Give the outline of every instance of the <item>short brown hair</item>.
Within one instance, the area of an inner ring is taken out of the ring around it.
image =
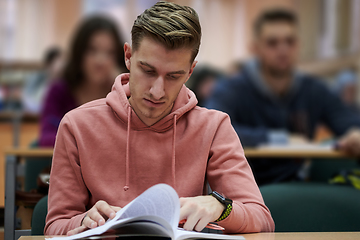
[[[297,15],[293,11],[283,8],[275,8],[263,12],[260,14],[254,23],[254,28],[253,26],[254,33],[255,35],[259,35],[261,31],[263,26],[267,23],[273,23],[282,22],[290,24],[296,26],[298,25],[298,19]]]
[[[192,55],[191,62],[193,62],[198,53],[201,40],[201,28],[198,16],[196,12],[193,8],[186,6],[181,6],[170,2],[160,1],[150,8],[145,10],[134,22],[131,32],[132,38],[132,45],[133,51],[136,51],[139,47],[141,41],[145,36],[150,37],[163,44],[167,49],[191,48],[193,53]]]

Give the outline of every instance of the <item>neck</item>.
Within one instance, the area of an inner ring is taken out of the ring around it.
[[[269,71],[265,68],[261,68],[261,74],[264,80],[273,92],[277,95],[282,96],[280,95],[285,95],[289,90],[291,83],[292,79],[292,75],[287,73],[285,74],[274,74]]]
[[[153,117],[148,117],[139,110],[131,97],[129,98],[129,102],[135,113],[138,117],[145,125],[150,126],[154,125],[156,123],[169,114],[170,114],[171,111],[174,104],[171,104],[160,116],[152,118]]]

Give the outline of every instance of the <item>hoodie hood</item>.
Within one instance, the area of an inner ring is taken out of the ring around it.
[[[125,123],[127,126],[127,130],[125,162],[125,182],[124,191],[128,191],[129,187],[130,147],[130,139],[131,129],[138,130],[148,130],[156,132],[164,132],[173,129],[172,150],[171,168],[174,187],[176,183],[175,173],[176,174],[175,166],[176,156],[175,157],[176,149],[176,124],[183,115],[195,107],[197,103],[196,95],[184,85],[182,87],[175,101],[171,112],[152,126],[148,126],[141,121],[133,110],[128,100],[130,96],[129,79],[130,73],[120,75],[116,78],[111,91],[106,98],[106,103],[111,107],[118,119]]]
[[[182,87],[174,103],[174,105],[170,113],[152,126],[148,126],[139,119],[136,114],[132,109],[128,99],[130,97],[129,80],[129,73],[119,75],[116,79],[112,87],[112,91],[107,95],[106,100],[107,105],[109,105],[117,116],[121,121],[127,124],[129,116],[129,108],[131,108],[130,114],[131,122],[130,124],[132,129],[141,130],[150,130],[158,132],[163,132],[168,130],[173,127],[173,120],[176,115],[176,122],[180,119],[182,115],[194,108],[198,102],[194,93],[184,85]]]
[[[272,101],[276,103],[282,102],[283,103],[288,103],[294,96],[298,91],[301,85],[301,79],[302,75],[299,71],[294,71],[292,81],[288,92],[285,97],[280,97],[275,94],[264,80],[260,73],[260,64],[258,59],[254,58],[244,64],[244,71],[247,73],[251,80],[252,85],[258,90],[258,92]]]

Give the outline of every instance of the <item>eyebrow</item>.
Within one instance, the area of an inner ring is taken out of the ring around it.
[[[144,66],[146,66],[152,69],[152,70],[156,70],[156,69],[155,67],[150,65],[151,64],[145,63],[147,62],[140,61],[140,64]],[[183,74],[187,73],[183,70],[178,70],[180,71],[176,71],[167,73],[168,74]]]

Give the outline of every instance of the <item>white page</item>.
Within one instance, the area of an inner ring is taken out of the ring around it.
[[[296,144],[269,144],[261,145],[256,149],[263,150],[273,150],[280,151],[278,150],[285,151],[301,150],[312,151],[330,151],[334,150],[334,148],[332,144],[323,144],[303,143],[298,143]]]
[[[140,216],[149,215],[156,216],[160,217],[164,219],[170,224],[173,229],[177,228],[179,221],[180,207],[179,198],[175,190],[171,186],[164,184],[157,184],[147,190],[133,201],[124,208],[124,212],[119,216],[119,219],[122,219]]]
[[[176,240],[191,239],[221,239],[228,240],[226,239],[233,240],[237,240],[235,239],[241,240],[245,240],[244,236],[234,235],[218,234],[204,233],[192,231],[187,231],[183,229],[177,229],[175,234],[175,238]]]
[[[171,186],[164,184],[157,184],[147,190],[122,209],[117,213],[115,218],[106,222],[103,226],[100,226],[69,237],[49,238],[46,239],[59,240],[67,240],[83,238],[94,235],[99,235],[105,232],[111,228],[122,223],[131,222],[133,218],[147,220],[153,216],[163,219],[171,225],[171,229],[165,226],[168,224],[162,224],[165,228],[169,230],[169,235],[174,236],[173,229],[177,228],[179,220],[179,215],[180,207],[179,198],[175,190]]]

